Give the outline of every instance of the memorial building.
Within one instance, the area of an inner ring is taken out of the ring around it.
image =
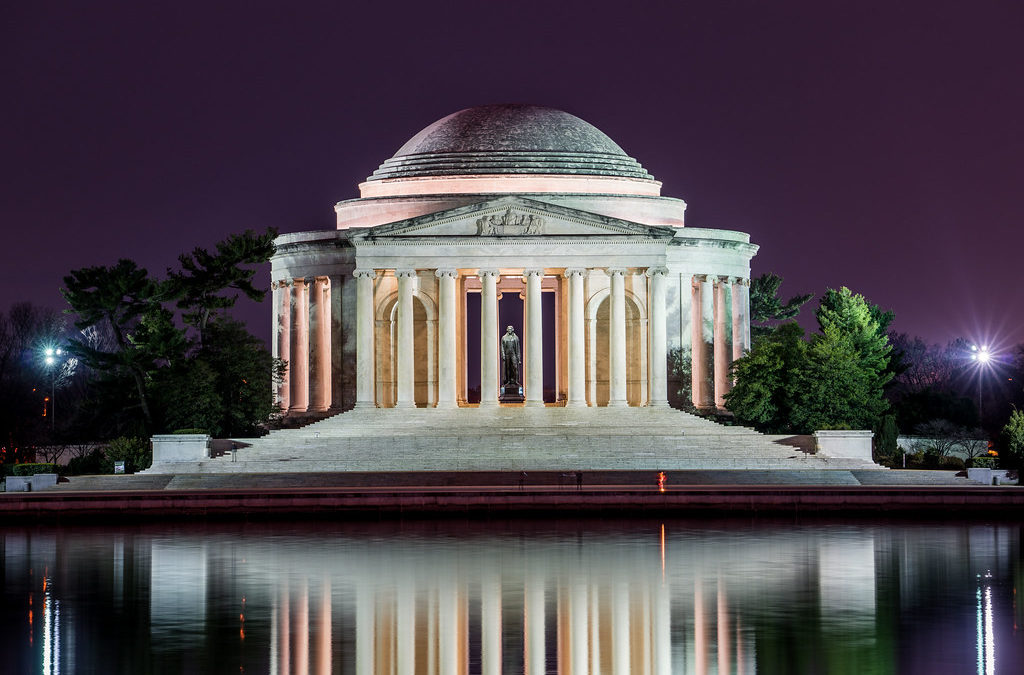
[[[359,197],[335,204],[337,229],[280,235],[272,262],[273,354],[289,363],[276,397],[289,416],[317,416],[354,408],[559,407],[661,407],[723,409],[731,362],[749,349],[749,264],[758,249],[744,232],[685,226],[685,201],[662,195],[662,185],[602,131],[567,112],[531,105],[488,105],[455,112],[418,132],[359,186]],[[510,328],[523,352],[512,367],[503,358]],[[520,368],[520,378],[510,386],[510,368]]]

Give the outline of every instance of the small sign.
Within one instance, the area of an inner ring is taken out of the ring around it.
[[[125,474],[125,461],[114,461],[114,474]]]

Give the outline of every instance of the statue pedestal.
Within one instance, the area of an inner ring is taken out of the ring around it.
[[[499,396],[499,402],[508,403],[520,403],[525,401],[525,398],[522,385],[514,384],[509,384],[501,386]]]

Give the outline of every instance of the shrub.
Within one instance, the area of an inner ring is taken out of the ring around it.
[[[177,429],[171,432],[172,435],[202,434],[207,434],[207,430],[202,428],[186,428],[182,429]]]
[[[963,460],[958,457],[943,457],[939,459],[939,468],[947,470],[963,470],[965,467]]]
[[[134,473],[150,467],[152,463],[152,448],[148,439],[136,437],[120,437],[110,442],[104,453],[104,473],[114,473],[114,463],[118,461],[125,461],[125,473]]]
[[[68,463],[66,467],[66,475],[78,475],[99,474],[104,472],[105,468],[105,456],[104,449],[98,447],[84,455],[72,458]]]
[[[24,463],[13,466],[13,476],[31,476],[36,474],[49,473],[55,473],[55,464],[51,463]]]
[[[974,457],[971,463],[972,468],[987,468],[992,469],[996,468],[996,458],[990,456]]]

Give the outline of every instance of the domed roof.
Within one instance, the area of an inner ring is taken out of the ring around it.
[[[414,177],[493,174],[540,174],[609,176],[648,180],[654,179],[636,160],[630,157],[609,137],[592,125],[568,113],[548,107],[512,104],[473,107],[449,115],[431,124],[413,137],[371,175],[368,180]]]

